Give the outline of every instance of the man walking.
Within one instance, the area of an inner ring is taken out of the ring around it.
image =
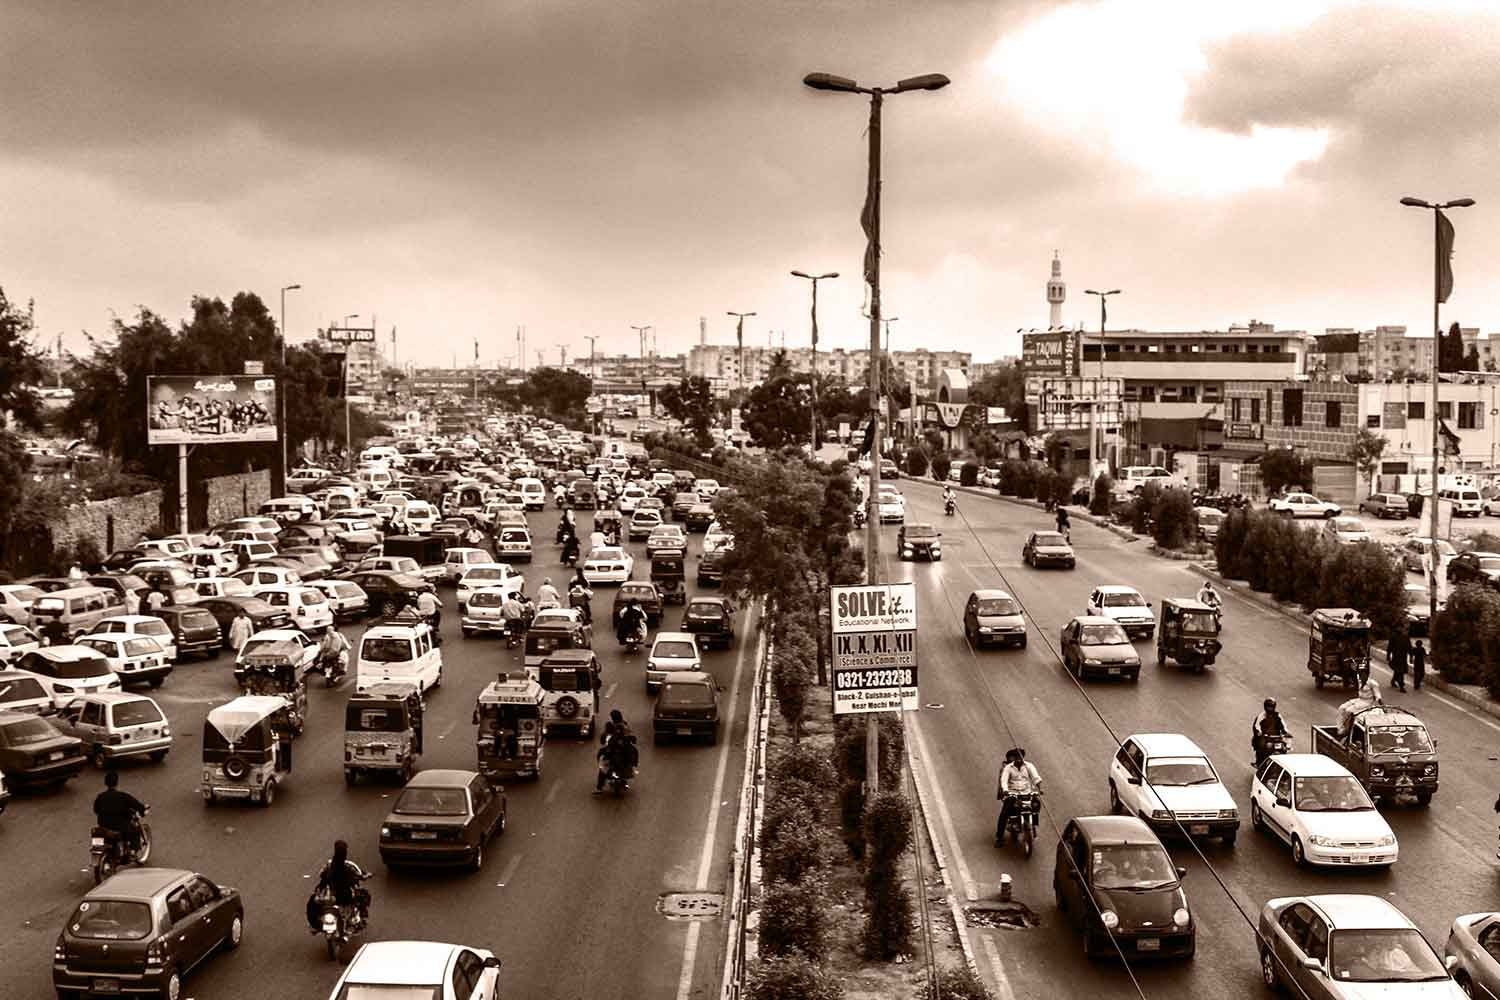
[[[1407,671],[1409,641],[1404,633],[1392,639],[1388,644],[1387,650],[1389,664],[1392,671],[1392,687],[1399,691],[1405,692],[1405,675]]]
[[[1425,675],[1426,659],[1426,652],[1422,641],[1418,638],[1413,647],[1411,656],[1414,691],[1422,688]]]
[[[231,647],[237,655],[253,632],[253,623],[242,607],[237,612],[229,627],[229,639]]]

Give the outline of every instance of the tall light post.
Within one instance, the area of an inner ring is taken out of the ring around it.
[[[1086,289],[1085,294],[1099,297],[1101,313],[1098,374],[1100,382],[1096,389],[1096,394],[1102,390],[1102,381],[1104,377],[1104,361],[1107,314],[1107,299],[1111,296],[1121,294],[1121,289],[1113,289],[1105,291]],[[1088,486],[1090,497],[1092,497],[1094,480],[1096,475],[1096,433],[1099,439],[1098,451],[1103,452],[1103,429],[1098,425],[1097,414],[1099,400],[1096,398],[1090,408],[1090,436]]]
[[[342,393],[344,400],[346,440],[346,453],[345,458],[347,467],[351,472],[355,468],[352,444],[352,429],[351,412],[348,389],[349,385],[349,367],[351,342],[345,345],[345,353],[343,369],[343,380]],[[342,325],[347,329],[350,320],[357,318],[359,314],[351,314],[344,317]]]
[[[726,314],[737,317],[737,325],[736,329],[737,345],[738,388],[742,396],[745,382],[744,363],[744,351],[743,334],[744,318],[757,316],[755,311],[745,312],[726,311]]]
[[[280,377],[278,387],[279,434],[281,445],[280,481],[277,485],[280,496],[286,493],[285,481],[288,470],[288,456],[286,406],[286,343],[287,335],[285,322],[286,292],[302,289],[300,284],[291,284],[280,289],[280,317],[279,321],[280,345]]]
[[[589,371],[591,380],[597,379],[597,375],[595,365],[595,343],[597,339],[597,335],[584,335],[584,339],[588,341],[590,345],[589,360]]]
[[[811,341],[812,403],[811,439],[814,456],[820,446],[819,435],[817,346],[818,342],[817,292],[819,281],[837,278],[839,272],[830,272],[814,275],[798,270],[792,270],[790,275],[809,280],[812,288],[811,305]]]
[[[1401,205],[1433,211],[1434,221],[1433,360],[1432,370],[1431,423],[1432,470],[1431,475],[1429,535],[1432,540],[1430,551],[1428,580],[1430,621],[1437,622],[1438,571],[1440,559],[1437,544],[1439,527],[1438,506],[1438,473],[1440,457],[1439,379],[1441,346],[1440,305],[1451,293],[1452,277],[1449,261],[1453,246],[1454,232],[1452,225],[1443,214],[1444,209],[1470,207],[1476,203],[1473,198],[1463,198],[1442,202],[1430,202],[1410,196],[1399,199]]]
[[[804,85],[816,90],[870,95],[867,191],[861,222],[868,239],[864,262],[865,278],[870,287],[869,378],[871,433],[871,467],[865,556],[867,582],[873,584],[879,579],[878,554],[879,524],[877,495],[880,481],[881,444],[879,405],[881,308],[880,287],[881,114],[884,95],[917,90],[936,91],[951,83],[945,75],[933,73],[900,80],[892,88],[862,87],[853,80],[824,73],[812,73],[804,77]],[[879,749],[878,713],[868,713],[867,718],[866,743],[866,772],[867,796],[872,796],[878,789]]]

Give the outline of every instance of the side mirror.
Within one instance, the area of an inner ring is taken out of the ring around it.
[[[1289,797],[1284,796],[1277,796],[1274,803],[1279,807],[1290,808],[1291,804]]]
[[[1177,866],[1175,870],[1179,878],[1180,879],[1185,877],[1187,873],[1187,868],[1184,866]]]
[[[1127,783],[1131,785],[1142,785],[1142,779],[1138,776],[1131,776],[1127,777]]]
[[[1309,956],[1303,958],[1301,964],[1303,968],[1319,973],[1324,972],[1322,963],[1319,959]]]
[[[1459,964],[1459,958],[1454,955],[1447,955],[1444,959],[1444,966],[1451,973]]]
[[[486,957],[483,963],[483,968],[492,968],[497,969],[501,968],[501,961],[496,957],[492,955]]]

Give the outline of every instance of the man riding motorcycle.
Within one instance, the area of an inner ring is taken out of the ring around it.
[[[561,553],[561,562],[565,565],[571,566],[577,562],[580,556],[580,545],[577,536],[569,533],[563,541]]]
[[[622,610],[617,621],[617,640],[623,645],[632,637],[637,637],[643,641],[646,629],[646,615],[637,600],[632,600],[628,606]]]
[[[538,589],[536,595],[537,610],[560,607],[560,597],[558,592],[551,582],[548,577]]]
[[[950,515],[954,513],[956,509],[956,495],[951,486],[945,486],[943,492],[943,498],[945,513]]]
[[[1006,761],[999,774],[997,797],[1002,803],[996,829],[995,846],[999,847],[1004,844],[1008,817],[1018,804],[1018,796],[1030,794],[1041,794],[1041,776],[1034,765],[1026,761],[1024,749],[1018,747],[1007,751]]]
[[[1217,612],[1221,611],[1222,604],[1221,599],[1208,581],[1205,581],[1197,594],[1197,600],[1201,603],[1213,608]]]
[[[348,844],[342,840],[335,840],[332,858],[320,870],[317,885],[307,907],[308,921],[313,932],[318,933],[321,929],[319,922],[320,907],[317,901],[318,895],[326,890],[332,892],[335,903],[341,907],[355,907],[357,927],[367,924],[371,897],[370,892],[361,885],[368,875],[361,867],[348,858]]]
[[[569,590],[569,605],[580,611],[583,622],[586,626],[591,624],[591,599],[594,593],[581,578],[575,578],[571,583]]]
[[[338,683],[346,673],[348,665],[350,645],[347,639],[335,628],[330,625],[324,632],[319,642],[318,662],[323,666],[325,678],[329,684]]]
[[[596,778],[596,787],[593,794],[601,794],[605,784],[612,773],[617,774],[628,784],[638,760],[638,752],[634,736],[623,723],[622,718],[620,726],[606,736],[597,754],[600,764]]]
[[[139,818],[145,814],[147,807],[133,796],[118,789],[119,773],[110,769],[105,775],[105,790],[96,796],[93,806],[97,825],[124,842],[127,857],[134,857],[140,850],[140,837]]]
[[[1252,726],[1252,746],[1255,756],[1255,766],[1259,766],[1269,754],[1265,747],[1266,737],[1278,736],[1285,737],[1289,735],[1284,722],[1278,711],[1275,699],[1267,698],[1263,703],[1263,710],[1254,720]]]

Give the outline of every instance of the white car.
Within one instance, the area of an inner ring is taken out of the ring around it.
[[[185,539],[174,537],[166,537],[158,539],[146,539],[139,542],[137,546],[148,558],[163,559],[178,559],[193,548]]]
[[[1357,517],[1337,516],[1327,520],[1323,530],[1324,536],[1334,543],[1342,545],[1351,545],[1359,542],[1372,540],[1373,537]]]
[[[647,660],[645,681],[648,694],[653,694],[669,674],[687,671],[699,671],[703,670],[701,658],[694,635],[686,632],[664,632],[657,633]]]
[[[475,590],[484,589],[495,589],[510,594],[519,594],[525,591],[525,581],[524,576],[507,563],[490,563],[472,566],[458,582],[456,586],[456,601],[461,611],[468,602],[469,595]]]
[[[334,625],[334,612],[326,596],[320,589],[309,585],[297,585],[262,587],[254,590],[253,595],[275,608],[288,614],[292,624],[305,633],[315,635]]]
[[[439,519],[438,511],[429,503],[425,501],[416,500],[407,502],[403,518],[410,532],[414,534],[430,534],[435,527]]]
[[[703,538],[702,549],[703,554],[732,547],[733,535],[726,530],[710,528]]]
[[[882,486],[877,499],[878,518],[881,523],[894,522],[904,522],[905,510],[904,497],[898,491]]]
[[[277,566],[252,567],[235,574],[233,578],[245,583],[253,591],[262,587],[299,585],[302,581],[300,575],[295,569]]]
[[[717,480],[706,478],[701,478],[694,481],[693,491],[707,500],[711,500],[719,491],[721,487]]]
[[[445,581],[455,583],[473,566],[483,564],[493,564],[496,560],[489,552],[481,548],[463,547],[457,547],[446,550],[443,569]],[[420,566],[415,570],[400,570],[404,572],[420,573]]]
[[[1208,757],[1193,741],[1180,734],[1137,734],[1125,739],[1110,763],[1108,778],[1111,812],[1137,816],[1161,835],[1183,832],[1192,837],[1220,837],[1226,847],[1234,843],[1240,821],[1235,803]]]
[[[232,530],[246,530],[256,532],[268,532],[275,536],[281,532],[282,526],[279,522],[272,518],[261,516],[247,516],[233,519],[227,523],[227,527]]]
[[[91,631],[95,634],[116,634],[120,633],[145,636],[155,639],[162,647],[169,662],[176,663],[178,656],[178,651],[175,637],[170,628],[162,619],[148,615],[120,615],[106,618],[97,623]]]
[[[623,583],[631,579],[634,566],[633,556],[622,547],[601,547],[590,552],[585,560],[582,567],[585,579],[589,584],[614,583]]]
[[[616,505],[623,515],[633,514],[640,500],[649,496],[645,490],[635,486],[630,486],[621,491]]]
[[[343,618],[357,618],[368,612],[369,608],[368,594],[356,583],[348,580],[332,579],[316,580],[310,585],[321,591],[325,596],[336,620]]]
[[[235,577],[208,577],[197,579],[193,582],[192,587],[201,597],[210,598],[237,596],[247,597],[252,595],[252,587],[243,580]]]
[[[40,639],[27,628],[20,625],[0,624],[0,666],[16,661],[24,654],[41,647]]]
[[[216,577],[235,571],[238,567],[238,557],[232,552],[222,547],[190,549],[175,557],[191,567],[196,576]]]
[[[533,556],[533,544],[529,529],[523,526],[507,525],[496,529],[496,540],[497,558],[503,560],[517,560],[529,563]]]
[[[1264,761],[1252,781],[1250,814],[1253,827],[1271,833],[1291,845],[1293,859],[1299,864],[1390,867],[1398,858],[1397,839],[1356,777],[1335,761],[1321,754],[1275,754]]]
[[[45,594],[40,589],[23,584],[0,585],[0,619],[8,619],[20,625],[29,625],[31,621],[31,607],[33,602]]]
[[[1289,517],[1301,517],[1330,518],[1342,514],[1342,509],[1339,505],[1324,501],[1309,493],[1290,493],[1284,496],[1272,498],[1268,504],[1270,511]]]
[[[414,558],[402,556],[372,556],[361,560],[354,568],[354,572],[381,571],[394,572],[418,577],[422,576],[422,566]]]
[[[94,633],[74,639],[74,644],[92,649],[104,656],[110,667],[120,678],[122,683],[148,683],[153,687],[159,687],[172,670],[172,665],[168,662],[164,648],[157,638],[129,633]]]
[[[1153,636],[1156,624],[1153,610],[1149,602],[1134,588],[1120,585],[1107,585],[1094,588],[1089,597],[1085,615],[1108,617],[1121,626],[1132,639],[1141,636],[1149,639]]]
[[[81,694],[121,690],[120,678],[109,666],[107,660],[95,650],[77,645],[59,645],[31,651],[23,655],[14,666],[15,672],[28,676],[39,682],[53,700],[53,708],[59,709]]]

